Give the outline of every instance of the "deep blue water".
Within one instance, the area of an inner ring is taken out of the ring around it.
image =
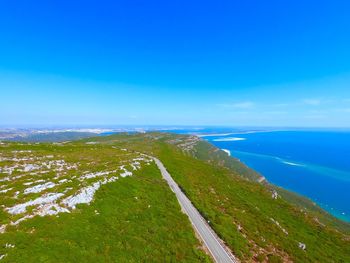
[[[231,151],[232,156],[236,157],[249,166],[263,175],[272,183],[310,198],[326,210],[337,217],[350,222],[350,132],[342,131],[282,131],[264,132],[244,133],[233,131],[236,134],[232,134],[221,136],[214,136],[202,137],[222,149],[226,149]],[[215,134],[225,133],[221,130],[209,132]],[[242,138],[241,140],[231,138]]]

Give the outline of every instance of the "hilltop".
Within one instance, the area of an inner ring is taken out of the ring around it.
[[[186,216],[182,213],[174,195],[161,177],[159,170],[148,156],[153,156],[161,160],[176,182],[217,234],[242,262],[350,262],[350,226],[334,218],[307,199],[272,185],[257,173],[207,142],[195,136],[160,133],[120,134],[95,137],[63,143],[31,143],[3,142],[0,146],[0,185],[1,195],[0,230],[0,253],[3,262],[69,262],[82,260],[89,262],[122,261],[132,262],[147,261],[163,261],[202,262],[211,260],[202,244],[198,240]]]

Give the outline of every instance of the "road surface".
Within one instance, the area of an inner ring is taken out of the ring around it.
[[[231,253],[225,250],[224,245],[220,241],[213,231],[190,201],[182,191],[173,179],[164,166],[157,158],[153,158],[156,164],[160,170],[163,177],[167,182],[172,190],[175,194],[183,210],[188,216],[192,224],[206,246],[209,251],[216,262],[221,263],[236,263],[238,262]]]

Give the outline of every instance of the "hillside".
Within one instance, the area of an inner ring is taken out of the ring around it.
[[[306,199],[271,185],[255,172],[198,137],[160,133],[122,134],[84,139],[67,143],[41,144],[5,142],[0,145],[0,184],[2,209],[0,216],[1,233],[0,238],[2,262],[65,262],[80,261],[83,257],[85,262],[138,262],[142,261],[165,262],[169,261],[196,262],[210,261],[186,217],[181,211],[175,197],[162,178],[154,163],[143,154],[159,158],[181,188],[219,236],[242,262],[350,262],[350,248],[349,225],[335,219]],[[53,199],[45,203],[44,198]]]
[[[209,259],[202,250],[185,215],[181,213],[180,207],[152,161],[142,155],[112,146],[77,142],[48,144],[12,143],[5,142],[0,145],[0,182],[1,208],[0,217],[0,256],[3,262],[128,262],[153,261],[162,262],[172,260],[187,262],[201,262]]]

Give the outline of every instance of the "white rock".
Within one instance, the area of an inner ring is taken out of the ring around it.
[[[5,209],[11,214],[20,214],[26,212],[26,209],[28,206],[41,205],[49,203],[51,203],[56,200],[63,196],[63,194],[61,193],[48,193],[50,194],[45,194],[45,195],[36,199],[28,201],[28,202],[16,205],[12,207]]]
[[[119,175],[122,177],[132,176],[133,175],[132,172],[126,171],[122,173]]]
[[[61,184],[64,183],[68,181],[68,179],[61,179],[63,180],[59,180],[60,185]]]
[[[4,233],[6,229],[7,225],[0,225],[0,233]]]
[[[39,166],[35,164],[25,164],[23,170],[25,172],[27,172],[40,169],[40,166]]]
[[[80,191],[77,195],[71,196],[63,200],[62,203],[71,208],[75,209],[77,204],[87,203],[88,205],[93,199],[93,197],[96,191],[100,188],[101,184],[100,182],[97,182],[92,185],[93,186],[86,187],[80,190]]]
[[[299,242],[298,245],[299,248],[303,250],[306,250],[306,245],[303,243]]]
[[[14,195],[15,200],[17,197],[18,199],[18,196],[20,192],[21,191],[16,191]]]
[[[14,222],[9,223],[12,225],[17,225],[21,222],[26,220],[30,218],[32,218],[35,216],[33,215],[27,215],[23,217]]]
[[[288,231],[282,227],[278,221],[272,218],[270,218],[271,221],[275,223],[278,227],[279,228],[281,229],[284,234],[288,235]]]
[[[279,198],[278,197],[278,193],[274,190],[272,194],[272,198],[275,199]]]
[[[70,211],[66,208],[62,207],[57,204],[46,204],[41,206],[38,212],[38,215],[42,216],[51,215],[58,215],[56,214],[64,212],[66,213],[70,213]]]
[[[8,177],[3,177],[5,178],[1,178],[0,181],[1,182],[6,181],[10,181],[10,178]],[[0,170],[0,172],[1,172],[1,171]]]
[[[114,171],[103,171],[105,172],[101,172],[91,173],[87,174],[80,177],[81,180],[85,179],[89,179],[102,176],[107,175],[113,172]]]
[[[15,246],[15,245],[8,243],[6,243],[5,246],[5,248],[14,248]]]
[[[38,193],[43,191],[47,189],[53,188],[56,184],[52,182],[47,182],[47,183],[39,185],[34,186],[26,189],[24,190],[24,194],[34,193]]]
[[[45,182],[45,180],[41,179],[37,180],[34,182],[37,183]]]
[[[133,169],[133,170],[137,170],[141,168],[141,166],[140,162],[136,161],[135,160],[132,164],[131,162],[131,165]]]
[[[121,167],[120,165],[120,169],[123,170],[123,173],[120,174],[121,178],[122,177],[132,176],[133,174],[133,173],[127,170],[124,166],[123,164]]]
[[[14,188],[10,188],[2,190],[1,189],[0,193],[5,193],[13,189]]]

